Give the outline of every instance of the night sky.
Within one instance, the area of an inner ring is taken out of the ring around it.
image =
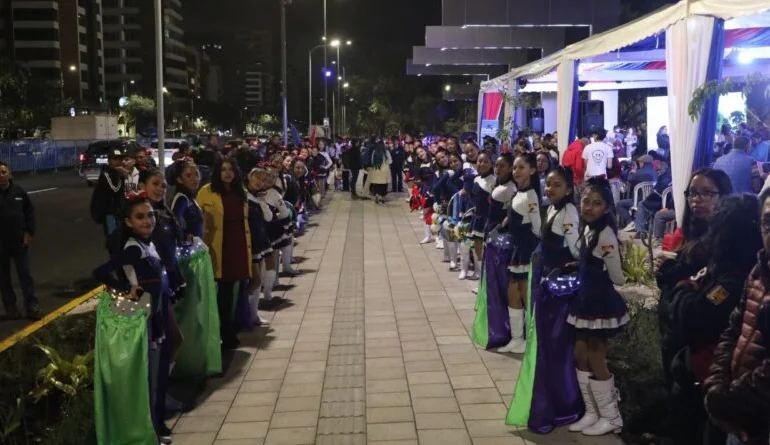
[[[441,25],[441,0],[328,0],[328,33],[330,38],[338,37],[354,40],[352,48],[344,48],[341,55],[348,75],[373,76],[383,75],[392,76],[405,75],[405,60],[411,57],[412,45],[424,45],[425,25]],[[280,76],[280,29],[279,0],[185,0],[186,31],[190,34],[202,29],[211,31],[215,29],[224,34],[230,26],[246,26],[270,29],[274,38],[274,59],[275,75]],[[288,35],[288,71],[289,97],[292,119],[307,114],[308,50],[319,43],[323,32],[323,0],[294,0],[287,13]],[[315,52],[314,64],[319,76],[315,88],[321,88],[322,51]],[[436,79],[424,78],[426,83],[435,83]],[[302,110],[300,115],[292,110]]]

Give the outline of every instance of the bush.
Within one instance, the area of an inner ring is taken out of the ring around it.
[[[52,362],[37,345],[46,345],[56,352],[63,360],[70,361],[77,355],[87,355],[94,349],[95,312],[62,317],[42,328],[32,336],[24,339],[0,355],[0,443],[11,445],[25,445],[30,443],[59,444],[72,443],[74,437],[79,445],[95,443],[92,385],[79,386],[73,397],[60,391],[48,391],[37,403],[30,395],[41,388],[37,379],[39,371],[47,367]],[[12,422],[18,417],[20,422]]]
[[[634,242],[632,239],[622,244],[622,267],[626,281],[631,284],[652,285],[654,281],[653,268],[650,262],[647,248]]]
[[[614,340],[609,359],[611,367],[615,373],[617,385],[623,399],[620,405],[625,424],[623,436],[624,441],[629,444],[646,443],[641,435],[659,430],[665,419],[667,400],[661,358],[657,308],[645,308],[642,302],[629,302],[629,311],[631,319],[624,332]]]

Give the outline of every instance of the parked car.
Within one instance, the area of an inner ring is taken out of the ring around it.
[[[172,165],[173,161],[173,157],[174,153],[178,150],[183,142],[187,142],[187,139],[164,139],[164,166]],[[152,157],[157,165],[159,165],[158,146],[158,140],[154,139],[150,145],[151,153]]]
[[[108,163],[108,153],[116,148],[126,152],[132,153],[141,147],[133,140],[107,140],[94,142],[89,145],[85,152],[80,155],[78,171],[81,178],[86,181],[88,186],[93,186],[98,179],[103,169]]]

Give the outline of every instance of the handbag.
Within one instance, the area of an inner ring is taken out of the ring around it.
[[[564,273],[561,268],[554,269],[543,279],[546,290],[554,297],[566,297],[574,295],[580,290],[582,283],[580,278],[577,272]]]

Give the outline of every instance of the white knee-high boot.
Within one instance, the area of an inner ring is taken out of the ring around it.
[[[450,260],[450,250],[449,246],[450,246],[449,241],[446,241],[442,239],[442,245],[446,245],[445,246],[443,254],[443,262],[447,264]]]
[[[470,264],[470,259],[471,251],[470,247],[464,242],[459,243],[460,250],[460,254],[461,258],[460,265],[460,269],[459,280],[464,280],[467,278]]]
[[[445,243],[445,257],[448,257],[449,267],[450,265],[450,270],[456,270],[457,266],[457,255],[458,255],[457,251],[458,247],[457,242],[453,241],[448,241],[448,239]]]
[[[526,342],[523,337],[524,321],[524,309],[516,309],[508,307],[509,313],[512,339],[507,345],[497,350],[498,352],[507,353],[513,353],[520,354],[525,352]]]
[[[251,311],[252,318],[255,324],[260,325],[267,325],[270,323],[259,315],[258,309],[260,297],[260,292],[262,288],[261,279],[264,275],[264,265],[262,263],[253,265],[252,273],[258,283],[253,286],[250,286],[249,291],[248,299]]]
[[[293,255],[294,243],[294,239],[292,236],[288,245],[282,248],[281,253],[282,271],[288,274],[293,275],[297,273],[295,269],[291,265]]]
[[[262,287],[265,300],[270,301],[273,297],[272,292],[275,282],[277,275],[276,270],[265,270],[262,277],[263,279]]]
[[[614,377],[611,376],[609,380],[604,381],[594,380],[590,380],[589,386],[597,406],[599,414],[599,419],[593,425],[581,430],[583,434],[589,436],[601,436],[612,432],[616,434],[620,433],[623,427],[623,420],[619,411],[618,403],[619,399],[618,393],[614,383]]]
[[[424,233],[425,237],[420,242],[420,244],[427,244],[431,242],[432,241],[432,237],[431,226],[425,223],[424,228]]]
[[[580,432],[594,425],[599,420],[597,412],[591,392],[590,383],[591,385],[590,373],[577,369],[577,376],[578,382],[585,408],[585,414],[580,420],[568,426],[568,430],[571,432]]]

